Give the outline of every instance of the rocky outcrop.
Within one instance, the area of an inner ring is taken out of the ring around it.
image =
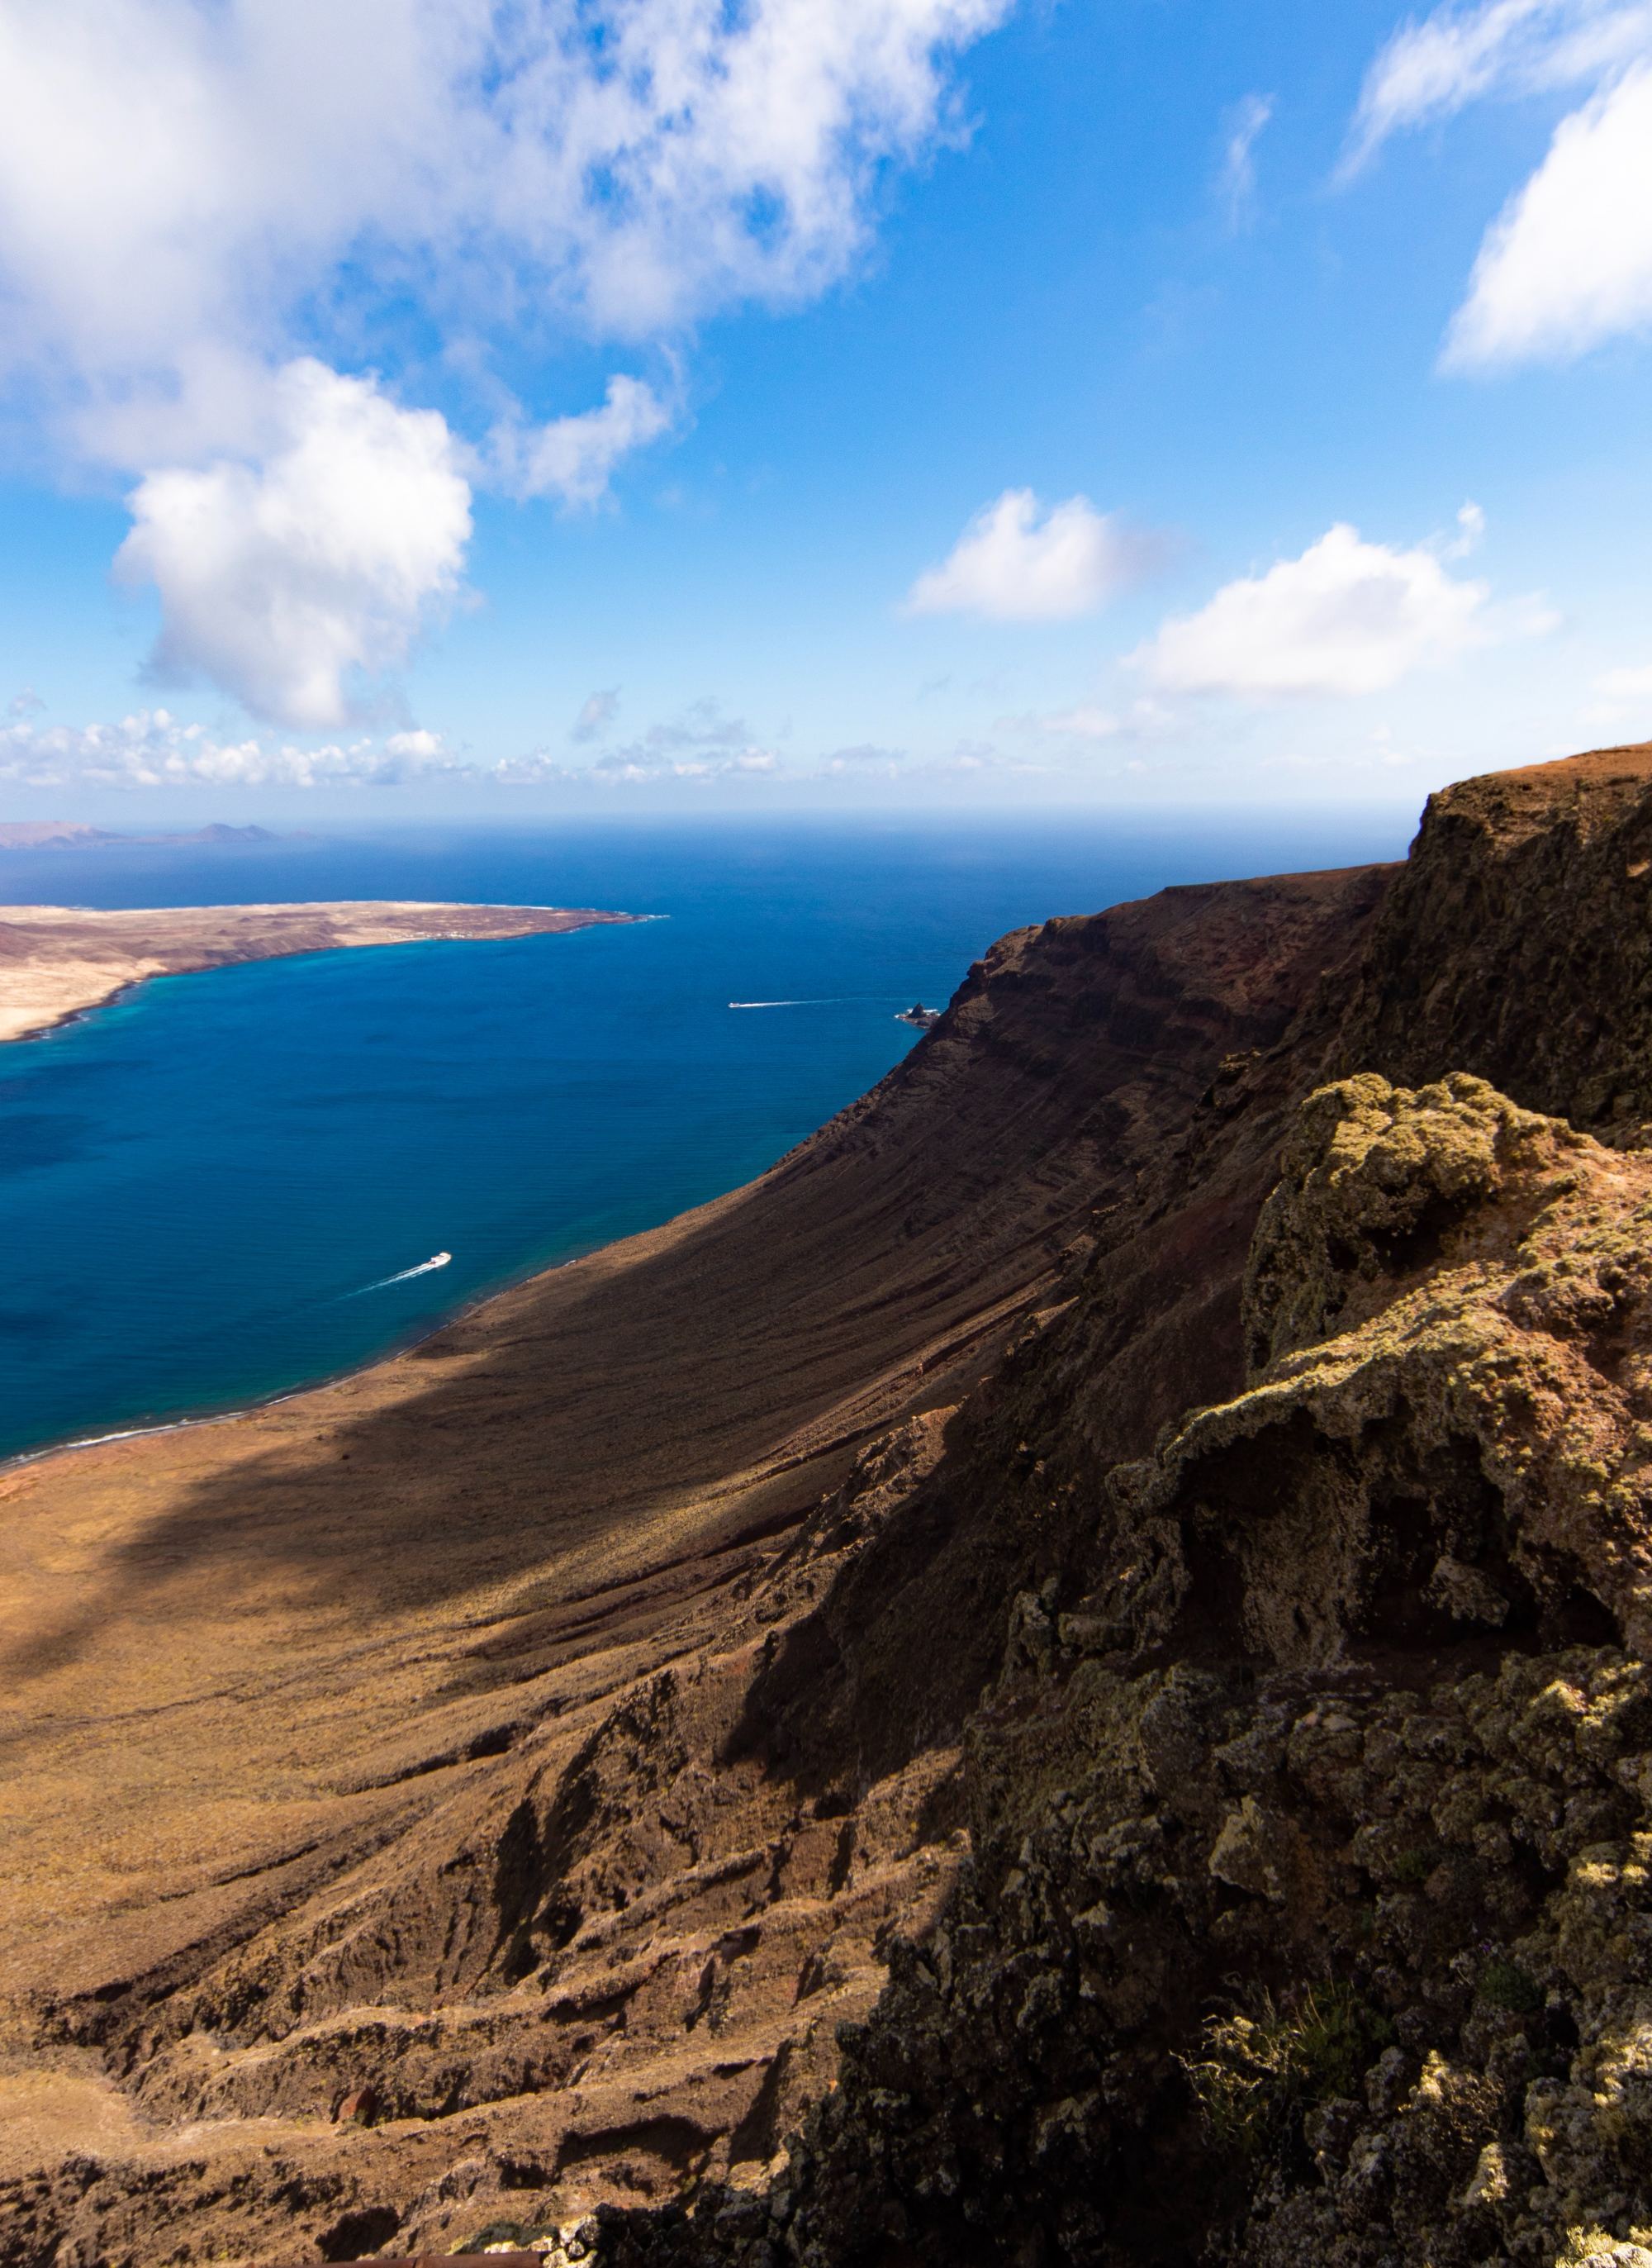
[[[1642,744],[1469,780],[1434,796],[1411,858],[1397,881],[1352,991],[1335,1068],[1381,1070],[1413,1086],[1458,1069],[1485,1077],[1520,1102],[1625,1139],[1640,1140],[1652,1112],[1652,745]]]

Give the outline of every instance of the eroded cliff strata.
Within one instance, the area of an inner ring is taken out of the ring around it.
[[[709,1242],[650,1261],[635,1300],[694,1296],[701,1383],[738,1368],[751,1323],[716,1288],[747,1268],[771,1320],[815,1284],[813,1360],[776,1346],[767,1435],[734,1409],[706,1512],[675,1527],[671,1582],[556,1623],[552,1660],[530,1618],[508,1731],[431,1753],[359,1815],[337,1861],[99,1978],[45,1942],[11,2000],[15,2068],[114,2090],[128,2126],[36,2151],[0,2195],[0,2257],[18,2264],[355,2257],[532,2237],[562,2257],[760,2267],[971,2262],[1467,2264],[1652,2259],[1652,1154],[1647,1154],[1652,750],[1471,782],[1435,800],[1406,868],[1186,892],[1005,940],[894,1078],[715,1218]],[[493,1388],[525,1433],[560,1389],[518,1366]],[[725,1511],[760,1435],[763,1526]],[[926,1297],[949,1317],[946,1359],[914,1359]]]

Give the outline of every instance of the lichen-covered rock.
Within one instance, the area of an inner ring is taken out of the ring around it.
[[[1193,1413],[1151,1462],[1120,1471],[1114,1484],[1131,1557],[1135,1642],[1168,1638],[1181,1614],[1208,1617],[1219,1597],[1240,1622],[1251,1649],[1282,1664],[1329,1665],[1366,1640],[1434,1646],[1480,1629],[1529,1641],[1617,1628],[1639,1649],[1652,1640],[1652,1160],[1612,1151],[1462,1076],[1411,1094],[1369,1075],[1322,1090],[1305,1104],[1282,1179],[1259,1222],[1249,1280],[1252,1344],[1266,1364],[1252,1388],[1230,1403]]]
[[[1414,1094],[1369,1072],[1323,1087],[1306,1101],[1282,1156],[1279,1182],[1263,1209],[1253,1241],[1245,1291],[1246,1337],[1252,1368],[1359,1323],[1391,1300],[1396,1282],[1450,1257],[1458,1261],[1506,1251],[1538,1208],[1571,1190],[1575,1163],[1597,1147],[1565,1123],[1520,1109],[1479,1079],[1459,1073]]]

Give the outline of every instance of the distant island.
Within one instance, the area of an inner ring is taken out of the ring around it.
[[[57,906],[0,907],[0,1042],[31,1037],[106,1001],[151,976],[197,972],[231,963],[327,950],[442,939],[477,941],[569,932],[594,924],[631,922],[635,917],[613,911],[414,902],[335,902],[150,909],[94,910]]]
[[[291,839],[256,825],[237,827],[217,821],[190,832],[130,834],[104,829],[86,823],[58,821],[0,822],[0,850],[94,847],[139,843],[222,844],[252,844]]]
[[[941,1021],[942,1011],[928,1007],[919,999],[909,1008],[897,1012],[896,1020],[921,1028],[926,1029]]]

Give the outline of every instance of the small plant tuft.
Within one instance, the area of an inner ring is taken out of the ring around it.
[[[1489,1961],[1480,1973],[1477,1987],[1478,1997],[1490,2006],[1520,2015],[1536,2014],[1545,2005],[1545,1993],[1525,1970],[1507,1958],[1498,1957]]]
[[[1315,2102],[1353,2094],[1366,2066],[1393,2036],[1388,2020],[1348,1986],[1333,1983],[1311,1986],[1281,2007],[1265,1992],[1255,2003],[1255,2014],[1238,2013],[1210,2019],[1204,2029],[1201,2058],[1183,2060],[1207,2131],[1222,2154],[1251,2158],[1280,2143],[1299,2125],[1302,2112]]]
[[[1442,1854],[1437,1845],[1425,1845],[1405,1851],[1396,1858],[1391,1869],[1394,1879],[1404,1886],[1419,1886],[1426,1881],[1439,1863]]]

